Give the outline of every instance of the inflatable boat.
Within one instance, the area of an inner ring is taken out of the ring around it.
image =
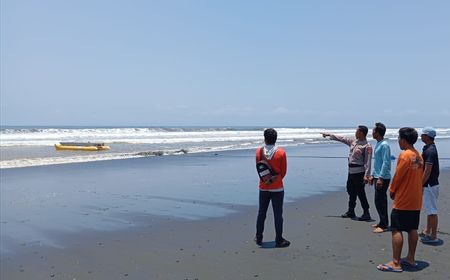
[[[93,143],[89,142],[85,143],[75,142],[60,142],[59,144],[55,144],[56,151],[57,150],[61,150],[82,151],[97,151],[108,150],[111,148],[103,143]]]

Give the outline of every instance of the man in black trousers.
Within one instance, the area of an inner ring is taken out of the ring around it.
[[[370,178],[370,184],[374,185],[375,193],[374,202],[380,219],[379,223],[372,225],[374,233],[382,233],[386,231],[389,225],[387,208],[388,204],[387,199],[387,191],[389,187],[391,176],[391,154],[390,147],[387,140],[384,137],[386,130],[386,128],[384,124],[377,122],[372,131],[372,136],[377,142],[374,151],[374,164],[372,174]]]
[[[368,203],[365,191],[365,185],[369,182],[371,165],[372,147],[367,141],[366,137],[368,132],[368,127],[361,125],[359,125],[356,130],[355,134],[355,138],[346,137],[327,133],[322,133],[323,138],[328,137],[332,140],[338,141],[349,146],[350,150],[348,160],[348,168],[347,191],[349,197],[348,208],[347,212],[342,215],[343,218],[355,218],[356,199],[359,198],[359,200],[363,209],[363,215],[358,219],[361,221],[367,221],[371,220]]]

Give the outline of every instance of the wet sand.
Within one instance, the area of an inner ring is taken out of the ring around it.
[[[421,266],[420,271],[406,271],[400,274],[384,273],[376,270],[376,265],[388,261],[392,254],[390,233],[376,234],[371,233],[370,222],[361,222],[338,217],[345,209],[347,197],[343,190],[296,200],[285,204],[285,237],[293,243],[287,248],[274,248],[274,229],[271,209],[268,214],[263,249],[256,246],[253,241],[257,209],[255,205],[233,205],[234,212],[228,215],[203,219],[186,219],[141,213],[130,213],[125,220],[130,221],[130,228],[108,231],[97,231],[87,230],[67,232],[58,236],[57,243],[65,246],[50,246],[40,243],[24,243],[11,253],[3,254],[1,258],[1,279],[450,279],[448,271],[450,228],[450,171],[441,173],[441,183],[439,229],[442,242],[441,246],[429,246],[419,243],[416,256]],[[373,191],[368,189],[372,218],[378,218],[373,203]],[[426,219],[422,213],[421,226]],[[357,215],[362,213],[358,204]]]

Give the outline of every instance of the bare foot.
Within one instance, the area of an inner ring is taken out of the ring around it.
[[[380,227],[376,227],[373,231],[373,233],[382,233],[386,231],[387,230]]]

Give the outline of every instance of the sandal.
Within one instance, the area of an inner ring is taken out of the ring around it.
[[[394,272],[398,273],[403,272],[403,269],[401,268],[395,268],[387,264],[379,264],[377,267],[378,270],[385,272]]]
[[[440,242],[440,241],[437,237],[433,239],[430,235],[426,235],[428,236],[421,237],[420,240],[423,244],[436,244]]]

